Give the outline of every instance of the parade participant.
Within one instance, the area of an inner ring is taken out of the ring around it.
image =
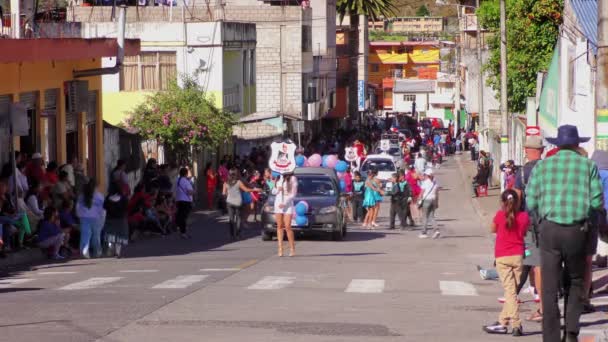
[[[423,154],[425,154],[423,149],[421,149],[421,150],[417,155],[414,164],[415,170],[420,178],[422,176],[427,168],[427,161]]]
[[[80,254],[85,258],[90,258],[90,247],[93,248],[96,257],[101,256],[101,232],[104,222],[102,223],[104,198],[102,194],[97,191],[97,183],[92,177],[83,189],[83,194],[79,196],[76,207],[76,212],[80,220]]]
[[[363,207],[363,196],[365,188],[365,181],[363,181],[361,175],[359,171],[354,171],[353,190],[353,194],[351,204],[353,215],[352,217],[354,222],[358,222],[364,219],[363,212],[364,208]]]
[[[211,211],[214,207],[214,197],[216,190],[218,182],[218,177],[217,173],[213,167],[211,163],[208,163],[205,168],[207,196],[207,208]]]
[[[366,154],[367,156],[367,150],[366,152],[365,145],[358,139],[356,139],[353,145],[353,146],[356,150],[358,157],[362,159],[365,159]]]
[[[402,171],[399,172],[392,175],[392,179],[393,185],[390,192],[391,200],[390,215],[389,213],[390,224],[389,229],[395,229],[395,224],[396,216],[399,216],[401,230],[405,230],[407,223],[408,209],[409,201],[411,201],[411,192],[408,183],[404,179]]]
[[[410,187],[412,200],[409,204],[408,219],[410,222],[410,226],[413,227],[417,224],[415,223],[420,220],[420,212],[417,205],[418,200],[421,193],[421,189],[418,183],[419,178],[415,170],[413,164],[405,171],[404,178],[408,183]]]
[[[272,194],[275,195],[274,207],[275,219],[277,226],[278,256],[283,257],[283,238],[286,233],[290,250],[289,257],[295,256],[295,240],[294,233],[292,229],[292,219],[294,212],[294,200],[298,192],[298,180],[293,174],[296,166],[295,159],[295,153],[296,147],[294,143],[289,140],[282,142],[275,142],[271,144],[271,153],[269,161],[269,166],[271,170],[281,174],[280,179],[276,182],[275,186],[272,190]]]
[[[176,225],[180,228],[181,237],[184,239],[190,239],[190,237],[187,233],[187,220],[192,208],[194,189],[192,182],[188,177],[188,169],[184,167],[179,170],[179,176],[176,182],[175,196],[177,209],[176,216]]]
[[[104,203],[104,208],[106,211],[106,221],[104,227],[104,240],[108,248],[108,251],[118,258],[120,258],[124,249],[128,245],[129,239],[129,228],[127,218],[127,214],[128,198],[124,191],[123,184],[115,181],[111,183],[106,197]]]
[[[240,179],[240,175],[237,169],[235,168],[229,170],[229,176],[227,181],[223,187],[223,194],[226,198],[229,219],[230,233],[231,239],[235,240],[241,238],[241,209],[243,202],[243,198],[242,193],[245,192],[251,193],[252,192],[259,192],[260,190],[256,188],[255,189],[247,187]]]
[[[418,203],[418,208],[422,210],[422,214],[424,218],[424,227],[422,232],[418,237],[423,239],[428,238],[427,231],[430,225],[434,230],[433,239],[439,238],[441,234],[435,219],[435,212],[438,207],[439,200],[438,187],[436,180],[434,178],[434,174],[432,169],[426,169],[424,172],[424,177],[421,185],[422,193],[421,198]]]
[[[530,228],[524,238],[525,246],[522,275],[517,292],[518,295],[525,284],[528,274],[532,286],[536,293],[535,298],[539,303],[539,308],[526,320],[537,322],[542,322],[542,305],[540,304],[542,292],[542,281],[540,263],[540,253],[538,239],[538,227],[535,227],[536,220],[532,220]],[[544,148],[541,137],[537,136],[527,136],[524,146],[527,162],[523,167],[518,169],[515,176],[515,184],[514,189],[517,193],[521,203],[520,210],[526,210],[525,190],[531,174],[534,168],[541,159]]]
[[[524,242],[524,236],[530,224],[528,213],[520,210],[519,198],[515,190],[507,190],[501,194],[502,207],[495,215],[491,229],[491,233],[496,233],[495,251],[496,267],[499,277],[504,289],[505,302],[497,323],[484,326],[483,330],[490,334],[508,334],[508,326],[512,325],[512,336],[523,336],[523,331],[519,314],[519,305],[516,292],[521,276],[523,264]]]
[[[502,168],[503,172],[505,173],[504,178],[504,189],[512,189],[515,185],[516,178],[515,175],[516,170],[515,169],[514,161],[510,160],[506,162]]]
[[[378,226],[374,221],[375,216],[375,212],[379,205],[378,200],[383,194],[383,192],[378,186],[376,179],[378,172],[376,168],[369,170],[367,179],[365,183],[365,190],[364,199],[362,204],[367,210],[363,225],[363,228],[373,229],[373,228]]]
[[[526,188],[526,202],[529,211],[534,212],[543,219],[540,225],[541,270],[543,281],[543,321],[543,342],[560,341],[560,313],[557,301],[560,279],[564,270],[565,279],[569,284],[565,312],[565,342],[578,341],[580,315],[583,309],[585,266],[589,235],[585,223],[589,218],[592,211],[604,212],[602,190],[598,169],[594,162],[580,155],[576,151],[580,143],[589,141],[591,139],[579,137],[578,129],[570,124],[558,127],[558,136],[554,138],[545,138],[548,142],[560,148],[556,155],[543,161],[536,166]]]
[[[278,256],[283,256],[283,237],[284,233],[287,235],[290,251],[289,257],[293,257],[295,254],[295,237],[291,226],[294,209],[294,199],[297,195],[298,187],[298,183],[297,178],[290,173],[288,173],[281,176],[272,192],[276,196],[274,205],[275,219],[277,223]]]

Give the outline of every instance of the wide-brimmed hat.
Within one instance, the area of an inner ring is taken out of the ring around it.
[[[556,146],[574,145],[578,145],[580,143],[588,142],[590,139],[590,137],[580,137],[578,131],[577,127],[572,125],[563,125],[558,128],[558,133],[557,137],[553,138],[546,137],[546,140],[550,143]]]
[[[525,142],[524,146],[525,148],[534,149],[543,149],[545,146],[543,144],[542,138],[539,136],[527,136]]]

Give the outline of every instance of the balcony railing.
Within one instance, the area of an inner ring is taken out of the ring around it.
[[[225,88],[223,92],[223,108],[228,111],[235,113],[241,113],[241,96],[240,85],[236,85],[236,86]]]

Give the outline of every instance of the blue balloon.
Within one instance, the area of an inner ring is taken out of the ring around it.
[[[297,205],[296,203],[295,209],[296,213],[298,216],[302,216],[306,215],[307,209],[306,205],[302,203],[298,203]]]
[[[299,226],[304,226],[308,225],[308,218],[305,216],[296,216],[295,220],[298,227]]]
[[[303,167],[305,163],[306,159],[303,155],[299,155],[295,157],[295,161],[297,166],[299,167]]]
[[[278,178],[280,177],[280,173],[273,171],[272,172],[272,177],[274,178]]]
[[[339,160],[335,167],[335,170],[338,172],[342,172],[342,173],[347,171],[348,167],[348,163],[345,163],[347,162],[341,160],[340,162]]]
[[[344,180],[340,180],[340,183],[339,183],[341,191],[345,191],[346,188],[346,184]]]
[[[322,158],[322,167],[326,168],[327,166],[327,160],[329,156],[330,155],[323,155]]]

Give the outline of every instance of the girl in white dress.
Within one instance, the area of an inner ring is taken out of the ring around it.
[[[283,257],[283,239],[284,233],[286,233],[290,250],[289,256],[291,257],[295,255],[295,239],[291,224],[294,210],[294,198],[296,197],[298,184],[296,177],[291,174],[284,174],[277,182],[275,186],[272,190],[272,194],[275,195],[274,208],[275,218],[277,225],[278,255]]]

